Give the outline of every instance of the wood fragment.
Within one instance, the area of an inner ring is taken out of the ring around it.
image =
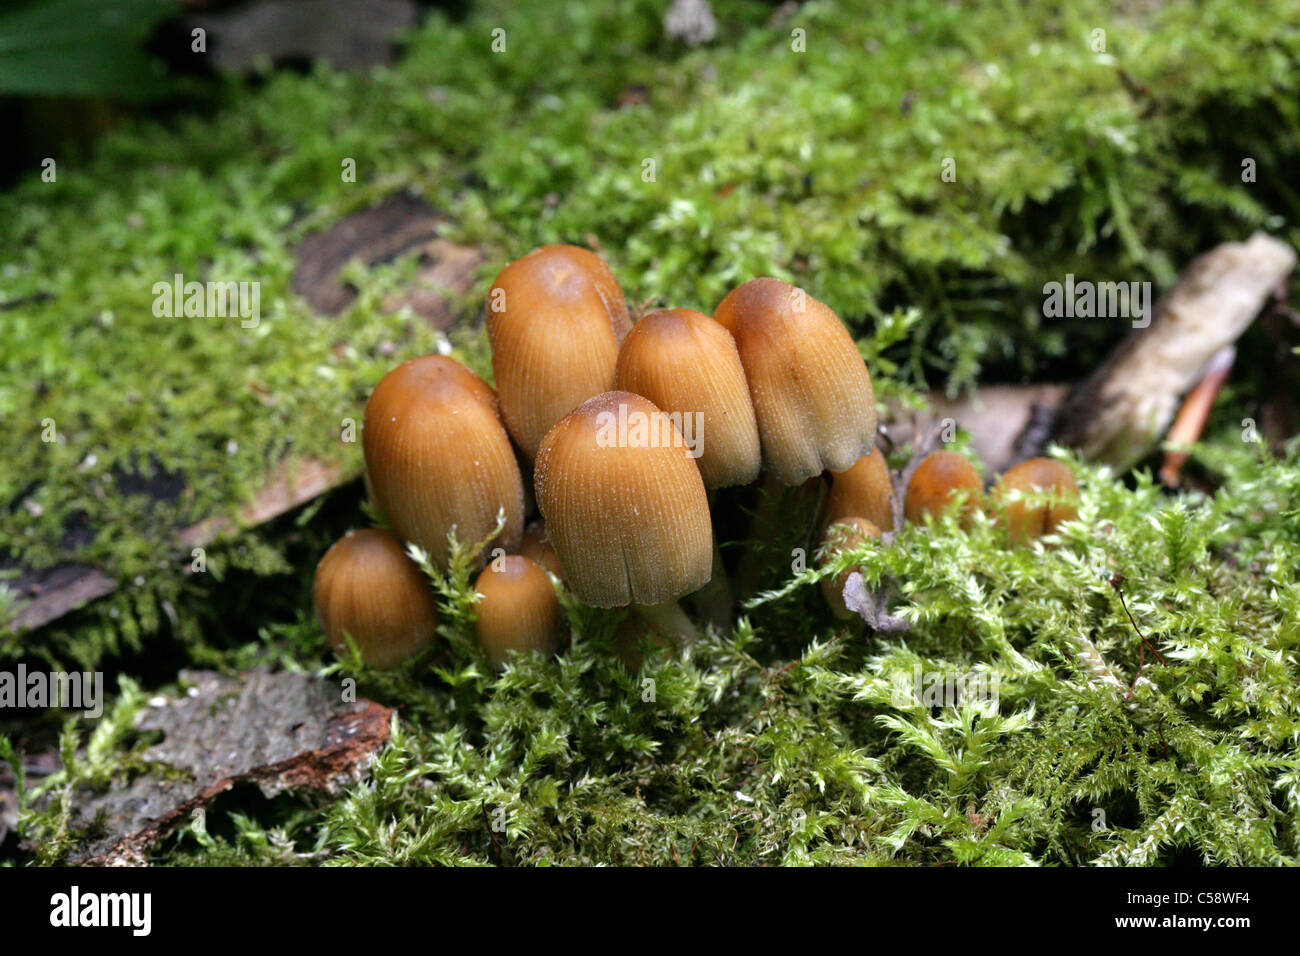
[[[1051,439],[1081,451],[1086,458],[1126,469],[1148,452],[1168,427],[1183,395],[1201,378],[1213,355],[1236,341],[1295,267],[1297,254],[1288,244],[1258,232],[1244,243],[1225,243],[1195,259],[1172,289],[1157,303],[1149,327],[1132,329],[1110,356],[1092,375],[1075,387],[1060,408]]]
[[[457,316],[452,297],[470,292],[477,271],[487,258],[479,249],[459,245],[443,238],[435,238],[419,246],[419,265],[415,280],[410,288],[385,300],[383,310],[395,313],[404,308],[409,308],[432,324],[445,329],[453,324]]]
[[[295,250],[298,262],[292,281],[293,289],[308,301],[316,311],[326,315],[337,315],[356,298],[356,290],[338,280],[338,272],[350,262],[356,260],[369,267],[390,260],[412,248],[433,240],[446,217],[420,198],[397,192],[377,205],[349,216],[328,229],[305,238]]]
[[[236,516],[208,519],[183,529],[179,536],[179,544],[184,549],[206,546],[225,533],[239,528],[257,526],[273,519],[360,475],[359,470],[307,458],[285,459],[270,475],[267,484]]]
[[[72,563],[23,574],[13,581],[0,582],[22,597],[31,597],[21,604],[8,625],[15,631],[20,632],[39,628],[71,611],[112,592],[117,586],[116,581],[96,568],[86,564]]]
[[[287,459],[269,474],[267,485],[235,516],[207,519],[179,531],[176,541],[178,549],[186,559],[193,548],[207,546],[225,534],[262,524],[282,515],[359,476],[359,470],[306,458]],[[38,571],[26,572],[13,581],[0,582],[17,594],[22,603],[7,625],[16,633],[34,630],[116,590],[119,583],[97,568],[83,563],[70,563]]]
[[[1285,243],[1258,232],[1248,242],[1223,244],[1194,260],[1169,292],[1156,303],[1149,327],[1132,329],[1093,374],[1077,384],[989,385],[953,401],[938,392],[927,395],[927,410],[921,415],[906,409],[890,409],[886,416],[889,432],[897,444],[911,441],[949,418],[968,433],[989,478],[1025,459],[1043,454],[1052,442],[1076,449],[1087,459],[1126,469],[1150,451],[1167,429],[1185,394],[1204,377],[1214,356],[1233,344],[1284,285],[1296,262],[1296,252]]]

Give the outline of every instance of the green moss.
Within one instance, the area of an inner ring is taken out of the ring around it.
[[[62,557],[71,515],[94,533],[71,551],[129,585],[66,624],[0,646],[0,654],[156,669],[160,631],[168,653],[212,666],[317,665],[320,634],[306,613],[310,568],[333,532],[365,521],[356,490],[209,552],[211,574],[187,576],[167,528],[236,505],[287,450],[359,467],[359,449],[338,432],[391,364],[442,343],[421,321],[379,312],[384,294],[410,278],[410,260],[348,272],[362,294],[340,317],[318,317],[289,290],[295,241],[404,188],[451,212],[450,236],[490,252],[476,286],[459,304],[472,316],[497,265],[544,241],[599,242],[632,299],[709,309],[737,281],[768,273],[802,283],[855,327],[883,397],[911,400],[922,382],[959,389],[982,377],[1071,378],[1088,369],[1123,329],[1085,320],[1044,323],[1040,288],[1065,273],[1166,284],[1194,253],[1263,226],[1296,241],[1300,19],[1293,0],[1266,11],[1224,1],[1133,6],[1040,3],[946,4],[811,3],[777,23],[768,4],[718,3],[720,41],[690,52],[663,38],[658,3],[486,5],[461,24],[435,16],[411,36],[404,59],[368,78],[320,70],[224,87],[212,115],[127,125],[88,157],[61,158],[57,184],[30,181],[0,199],[2,501],[33,498],[0,528],[0,549],[33,565]],[[573,607],[574,646],[556,662],[524,661],[495,678],[472,647],[463,580],[444,591],[447,659],[436,670],[366,677],[368,692],[401,710],[400,731],[368,782],[322,813],[274,808],[224,813],[225,826],[182,834],[159,853],[165,861],[802,863],[1296,862],[1300,768],[1296,767],[1297,451],[1273,461],[1226,429],[1197,456],[1224,484],[1214,497],[1165,496],[1143,475],[1130,487],[1078,462],[1085,508],[1054,549],[1007,551],[994,524],[902,533],[894,548],[850,556],[893,585],[914,629],[904,637],[870,637],[827,618],[809,572],[753,610],[748,623],[631,676],[610,658],[611,616]],[[156,318],[151,287],[180,271],[188,278],[261,281],[262,324]],[[922,669],[999,676],[998,714],[895,705],[892,684]],[[1103,571],[1124,573],[1128,609],[1163,653],[1128,702],[1076,666],[1078,639],[1085,636],[1128,682],[1141,644]],[[114,474],[152,469],[182,475],[186,493],[161,508],[113,492]],[[483,337],[469,327],[452,334],[459,355],[486,373]],[[28,814],[28,835],[58,835],[57,818]],[[615,109],[621,90],[643,83],[647,101]],[[355,158],[361,182],[340,181],[342,158]],[[39,440],[44,418],[54,418],[61,442]],[[507,53],[489,48],[495,26],[507,29]],[[1240,181],[1245,157],[1258,161],[1257,183]],[[806,29],[807,53],[790,49],[793,28]],[[1105,56],[1088,47],[1097,28],[1107,31]],[[956,160],[957,182],[940,178],[947,157]]]
[[[369,388],[396,359],[436,348],[439,336],[417,320],[380,314],[381,295],[410,275],[409,262],[348,273],[363,293],[344,315],[320,318],[290,291],[294,241],[397,189],[412,189],[454,214],[453,236],[495,252],[463,306],[471,314],[495,265],[546,240],[599,241],[634,299],[709,308],[736,282],[771,273],[803,283],[858,327],[905,303],[920,311],[877,368],[967,386],[987,361],[1006,374],[1083,369],[1119,331],[1094,323],[1043,325],[1037,289],[1066,272],[1169,282],[1175,268],[1210,243],[1294,218],[1298,201],[1284,180],[1297,155],[1296,127],[1297,19],[1229,4],[1173,5],[1125,17],[1088,4],[1057,14],[1053,4],[808,6],[778,24],[765,4],[719,4],[722,42],[688,53],[663,37],[657,4],[633,2],[609,5],[485,6],[463,24],[435,15],[411,37],[404,60],[367,78],[319,69],[306,76],[274,74],[259,88],[228,84],[213,114],[128,124],[88,157],[61,157],[57,183],[28,182],[1,200],[5,346],[0,357],[0,405],[5,421],[0,500],[32,499],[6,522],[0,549],[31,567],[72,557],[101,566],[119,581],[145,580],[138,596],[115,599],[104,651],[133,646],[158,624],[161,601],[179,601],[188,557],[169,545],[172,525],[234,508],[287,450],[359,466],[358,448],[339,442],[341,420],[357,416]],[[231,320],[155,318],[152,287],[179,272],[188,278],[261,282],[262,323],[253,330]],[[118,492],[114,476],[156,468],[181,476],[186,491],[177,502],[150,508]],[[643,83],[647,101],[615,110],[620,90]],[[1258,160],[1258,183],[1240,183],[1239,156]],[[342,158],[356,159],[360,182],[342,182]],[[506,53],[492,52],[490,30],[506,29]],[[1106,54],[1091,51],[1093,29],[1106,30]],[[957,182],[941,179],[943,159],[956,160]],[[52,418],[59,441],[42,442],[42,423]],[[792,50],[794,28],[806,31],[806,52]],[[482,357],[482,340],[461,336],[471,353]]]
[[[574,640],[557,659],[521,658],[495,676],[474,644],[469,566],[436,577],[444,627],[434,669],[425,661],[395,672],[356,672],[362,692],[399,708],[393,744],[375,760],[371,779],[320,812],[296,804],[213,814],[225,835],[180,833],[159,853],[163,862],[765,864],[788,863],[969,864],[1294,864],[1300,860],[1300,760],[1293,746],[1300,722],[1296,649],[1300,641],[1300,531],[1293,508],[1300,486],[1300,442],[1283,459],[1218,446],[1199,462],[1224,468],[1217,494],[1167,496],[1144,474],[1128,489],[1103,470],[1070,462],[1082,484],[1079,518],[1031,548],[1009,549],[995,512],[961,532],[950,515],[929,528],[906,527],[887,548],[868,544],[759,598],[733,634],[709,636],[674,658],[650,648],[642,672],[627,672],[612,652],[612,633],[622,612],[597,612],[566,599]],[[889,636],[831,622],[814,582],[851,565],[895,594],[893,609],[913,624],[906,634]],[[41,784],[46,793],[117,771],[110,744],[127,724],[114,716],[70,771]],[[978,675],[994,697],[928,705],[932,675]],[[322,637],[306,616],[279,644],[304,661]],[[57,801],[24,817],[28,836],[60,833]],[[1120,683],[1108,684],[1078,661],[1081,637],[1097,648]],[[1128,612],[1164,662],[1142,646]],[[130,689],[115,715],[139,696]]]

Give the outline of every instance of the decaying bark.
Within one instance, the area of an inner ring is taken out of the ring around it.
[[[345,703],[339,683],[303,674],[254,671],[233,678],[213,672],[182,672],[181,677],[193,686],[188,695],[157,700],[137,720],[137,730],[163,732],[163,740],[145,751],[144,758],[155,769],[114,785],[104,793],[81,791],[73,796],[72,826],[100,834],[83,843],[69,863],[99,865],[141,865],[150,848],[221,793],[240,783],[256,784],[267,797],[286,789],[334,792],[364,776],[374,755],[390,742],[391,709],[365,699]]]
[[[232,530],[256,526],[281,515],[358,476],[355,471],[307,458],[292,458],[285,460],[267,476],[267,484],[235,515],[211,518],[179,530],[176,537],[181,560],[189,568],[193,548],[206,546]],[[116,590],[118,583],[99,569],[82,563],[70,563],[41,570],[22,573],[15,579],[3,583],[23,601],[8,624],[16,633],[33,630]]]

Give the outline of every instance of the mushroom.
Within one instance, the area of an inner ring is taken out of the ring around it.
[[[346,651],[346,634],[351,636],[367,666],[388,668],[416,655],[434,639],[437,622],[437,612],[431,591],[420,569],[407,557],[396,537],[377,528],[350,532],[331,546],[316,567],[312,601],[331,648],[340,655]]]
[[[832,521],[828,526],[822,540],[822,568],[837,556],[860,547],[870,539],[881,539],[882,531],[873,521],[857,516],[846,516]],[[839,619],[847,620],[857,616],[847,606],[843,597],[843,591],[848,578],[853,569],[846,569],[838,574],[821,579],[820,585],[824,596],[834,615]]]
[[[449,556],[448,533],[454,529],[461,543],[474,544],[486,539],[496,528],[499,512],[505,510],[505,526],[495,543],[509,551],[518,547],[523,528],[524,508],[523,483],[511,444],[498,415],[492,389],[468,369],[450,358],[431,355],[408,360],[386,375],[373,390],[365,410],[363,441],[367,479],[373,498],[400,537],[423,548],[436,564],[445,564]]]
[[[907,486],[904,503],[906,520],[921,525],[927,515],[937,516],[962,494],[966,496],[961,508],[962,524],[965,525],[969,517],[978,506],[983,487],[979,473],[970,461],[958,453],[949,451],[936,451],[924,458],[913,474]]]
[[[488,294],[486,321],[493,357],[493,368],[504,419],[511,436],[529,460],[535,458],[543,435],[563,416],[590,397],[614,388],[618,350],[630,327],[625,299],[609,267],[593,253],[575,246],[546,245],[507,265],[497,276]]]
[[[676,651],[676,643],[669,637],[664,636],[639,615],[629,614],[619,626],[613,637],[615,653],[628,670],[635,672],[641,669],[643,662],[642,646],[644,641],[665,650],[671,655]]]
[[[550,578],[544,569],[529,558],[518,555],[506,555],[491,561],[478,576],[474,586],[480,597],[477,603],[476,637],[493,666],[502,667],[511,652],[552,654],[559,648],[563,632],[563,613]]]
[[[827,525],[842,518],[861,515],[882,531],[893,531],[893,487],[888,466],[879,448],[874,448],[870,454],[862,457],[847,470],[832,473],[832,482],[823,511],[823,524]]]
[[[536,563],[549,573],[553,574],[563,582],[564,578],[563,568],[557,553],[546,536],[545,521],[535,520],[526,527],[518,552]]]
[[[994,490],[994,499],[1004,505],[1009,540],[1014,545],[1023,545],[1042,535],[1053,533],[1061,523],[1078,517],[1077,508],[1068,500],[1078,496],[1078,487],[1070,470],[1062,462],[1040,457],[1026,460],[1007,470],[999,479]],[[1022,499],[1026,494],[1050,499],[1030,503]]]
[[[700,472],[672,421],[648,399],[628,392],[612,391],[591,398],[562,418],[544,437],[537,457],[535,477],[536,496],[551,541],[565,570],[567,586],[585,603],[598,607],[637,606],[639,612],[667,630],[693,637],[695,629],[675,601],[709,583],[714,546],[708,505]]]
[[[855,342],[835,312],[800,289],[771,277],[747,281],[727,295],[715,310],[715,319],[733,335],[748,382],[760,435],[764,466],[784,485],[796,485],[826,470],[845,471],[875,447],[876,413],[871,379]]]
[[[642,395],[671,416],[690,446],[707,489],[749,484],[757,478],[762,462],[757,424],[740,356],[730,333],[712,318],[691,309],[674,309],[651,312],[640,319],[626,337],[618,354],[616,388]]]

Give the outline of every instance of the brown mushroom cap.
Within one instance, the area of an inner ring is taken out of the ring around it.
[[[730,333],[710,317],[693,310],[675,309],[652,312],[639,319],[624,341],[618,357],[616,388],[644,396],[665,412],[683,417],[682,433],[698,444],[697,463],[707,489],[752,483],[761,469],[761,453],[757,424],[741,360]]]
[[[822,567],[838,555],[856,549],[869,540],[881,538],[882,531],[875,523],[859,516],[846,516],[833,521],[827,528],[822,539],[823,550]],[[843,589],[853,569],[849,568],[834,576],[823,578],[820,583],[823,594],[834,615],[839,619],[847,620],[855,616],[844,602]]]
[[[449,553],[447,534],[454,526],[459,542],[472,545],[486,538],[495,527],[499,510],[505,509],[506,527],[495,543],[509,551],[518,546],[523,527],[524,499],[521,475],[509,439],[498,416],[490,387],[466,368],[450,358],[434,355],[411,359],[390,372],[377,384],[366,406],[363,439],[367,476],[373,498],[400,537],[425,549],[434,563],[445,564]]]
[[[475,590],[482,596],[477,603],[476,636],[492,664],[498,667],[504,664],[511,652],[552,654],[559,648],[563,632],[563,613],[550,578],[538,564],[521,555],[508,555],[490,561],[475,581]]]
[[[519,549],[520,554],[536,563],[545,570],[553,574],[562,581],[564,580],[563,568],[557,553],[546,536],[545,522],[539,519],[532,522],[526,527]]]
[[[747,377],[759,429],[764,463],[784,485],[795,485],[825,470],[844,471],[875,447],[876,413],[871,378],[853,338],[833,311],[798,288],[770,277],[748,281],[728,294],[715,310],[715,319],[732,333]]]
[[[905,516],[908,521],[917,524],[923,523],[926,515],[940,515],[959,493],[966,492],[967,496],[961,510],[963,521],[978,507],[983,485],[980,475],[972,463],[962,455],[949,451],[936,451],[927,456],[919,465],[909,481],[905,495]]]
[[[1059,461],[1043,458],[1031,458],[1016,465],[1004,473],[997,482],[994,491],[994,499],[1002,503],[1010,492],[1017,491],[1027,494],[1047,492],[1056,497],[1067,499],[1076,497],[1079,489],[1069,468]],[[1079,517],[1076,507],[1066,499],[1033,503],[1017,500],[1005,504],[1005,515],[1010,543],[1020,546],[1042,535],[1053,533],[1061,523]]]
[[[893,487],[887,463],[877,447],[868,455],[861,458],[848,470],[832,473],[832,483],[826,502],[823,518],[824,524],[856,515],[864,517],[880,529],[893,531]]]
[[[538,505],[546,521],[547,534],[564,567],[567,586],[585,603],[600,607],[663,604],[698,589],[710,580],[712,569],[712,532],[707,498],[699,470],[670,419],[649,400],[631,393],[614,391],[594,397],[569,413],[545,436],[536,461],[535,484]]]
[[[383,530],[368,529],[351,532],[332,545],[316,567],[313,591],[314,608],[326,634],[329,646],[340,655],[346,650],[345,633],[351,636],[367,665],[380,668],[391,667],[415,655],[434,639],[438,615],[431,591],[420,569],[407,557],[397,539]]]
[[[575,246],[555,245],[541,247],[504,267],[489,291],[485,318],[493,355],[493,369],[504,419],[511,436],[529,459],[535,458],[542,437],[559,419],[588,398],[613,388],[619,348],[631,325],[623,295],[609,267],[593,253]]]

